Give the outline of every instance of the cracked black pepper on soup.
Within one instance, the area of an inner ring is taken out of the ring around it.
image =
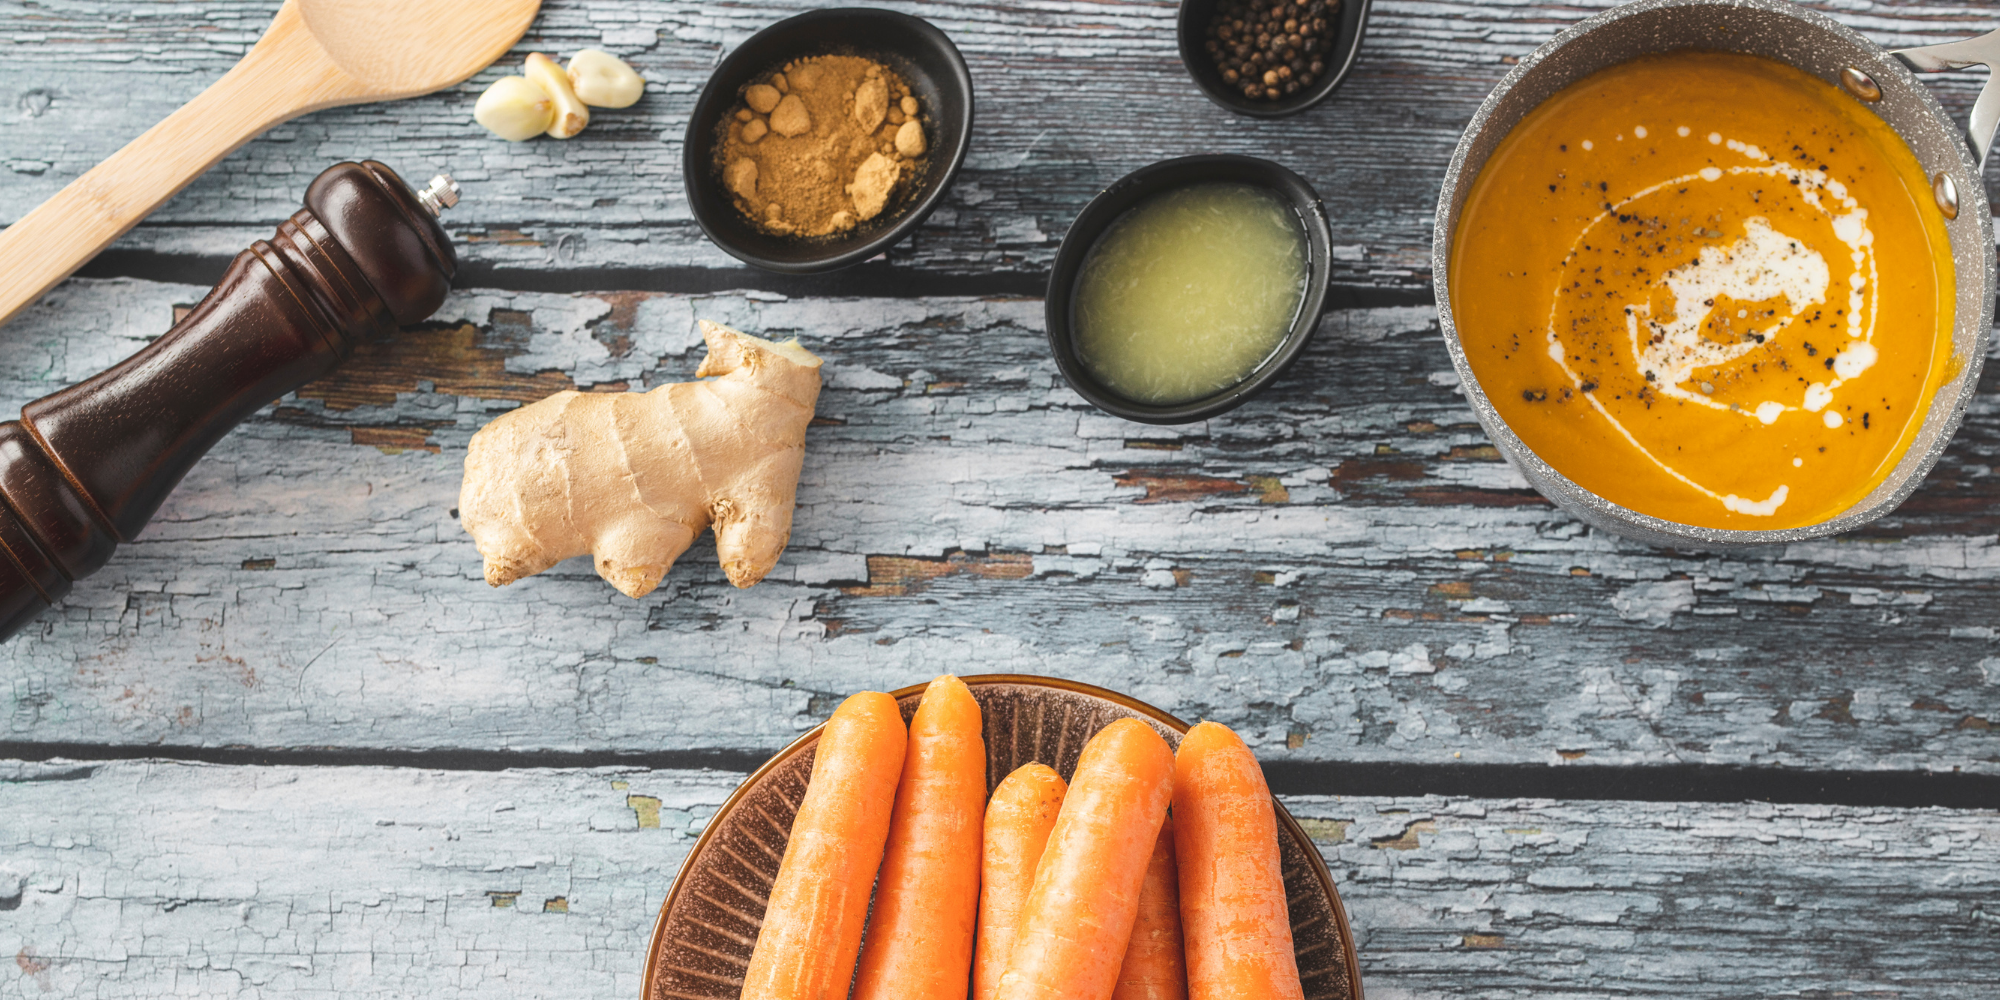
[[[1204,47],[1226,84],[1251,99],[1275,100],[1298,93],[1325,75],[1340,0],[1223,0],[1206,26]]]

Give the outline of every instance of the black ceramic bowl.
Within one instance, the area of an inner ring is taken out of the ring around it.
[[[1055,260],[1046,299],[1046,326],[1055,361],[1073,389],[1102,410],[1124,419],[1153,424],[1180,424],[1206,419],[1234,409],[1276,379],[1296,358],[1315,334],[1330,280],[1331,231],[1318,193],[1297,174],[1271,161],[1234,154],[1208,154],[1161,161],[1132,172],[1100,193],[1083,209],[1066,233]],[[1271,191],[1294,208],[1306,237],[1309,260],[1305,291],[1290,328],[1277,350],[1243,381],[1211,397],[1171,406],[1150,405],[1125,399],[1095,380],[1076,354],[1072,324],[1074,288],[1083,262],[1110,224],[1130,208],[1156,194],[1195,183],[1234,181],[1255,184]]]
[[[1335,13],[1334,37],[1324,57],[1328,72],[1311,86],[1275,101],[1247,99],[1240,91],[1224,83],[1220,71],[1205,50],[1206,28],[1221,0],[1182,0],[1178,11],[1177,28],[1179,52],[1185,66],[1201,91],[1214,103],[1237,113],[1252,117],[1275,118],[1290,115],[1316,105],[1334,91],[1348,75],[1358,55],[1372,0],[1343,0]]]
[[[941,200],[967,154],[973,118],[973,89],[968,69],[957,48],[942,31],[922,19],[894,11],[866,8],[830,8],[811,11],[778,22],[750,37],[720,62],[694,107],[685,136],[683,166],[685,188],[691,211],[704,233],[720,248],[750,265],[785,273],[824,272],[848,266],[874,257],[921,225]],[[892,68],[908,82],[923,111],[930,151],[924,174],[904,187],[881,214],[845,233],[824,237],[787,237],[764,232],[738,211],[714,161],[720,124],[752,81],[794,59],[825,54],[864,56]]]

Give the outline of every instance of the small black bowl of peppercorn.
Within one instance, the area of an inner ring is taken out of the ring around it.
[[[1371,0],[1183,0],[1179,8],[1177,33],[1181,59],[1202,92],[1216,104],[1245,116],[1272,118],[1295,114],[1322,101],[1344,80],[1358,55]]]

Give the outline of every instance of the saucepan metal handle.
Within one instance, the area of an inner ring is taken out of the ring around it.
[[[1938,72],[1963,69],[1978,65],[1986,66],[1991,73],[1972,110],[1968,124],[1969,139],[1983,170],[1995,137],[1996,126],[2000,126],[2000,28],[1980,36],[1951,42],[1891,51],[1894,55],[1916,72]]]

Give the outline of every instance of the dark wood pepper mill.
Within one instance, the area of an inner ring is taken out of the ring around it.
[[[118,544],[134,538],[193,464],[233,427],[264,405],[333,369],[363,344],[425,319],[441,305],[457,268],[454,250],[435,216],[457,202],[457,186],[445,175],[415,193],[386,165],[342,162],[319,174],[305,194],[305,208],[235,258],[221,281],[173,328],[128,359],[84,382],[24,406],[19,420],[0,424],[0,624],[0,640],[10,636],[69,591],[75,581],[103,567]]]

